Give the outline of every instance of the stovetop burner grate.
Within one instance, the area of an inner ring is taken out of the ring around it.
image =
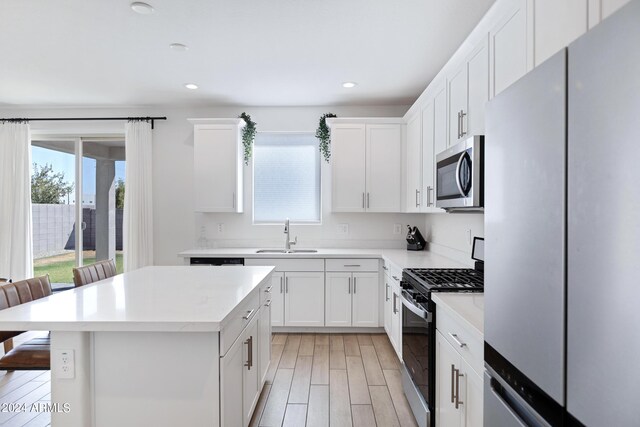
[[[419,283],[428,289],[436,291],[462,291],[483,290],[483,272],[472,269],[428,269],[417,268],[404,270]]]

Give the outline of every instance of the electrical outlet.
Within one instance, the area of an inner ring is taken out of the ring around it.
[[[219,233],[223,233],[224,232],[225,224],[223,223],[218,223],[217,225],[217,229]]]
[[[397,234],[401,234],[402,230],[402,228],[401,224],[394,224],[393,233],[397,235]]]
[[[348,234],[349,230],[349,225],[345,223],[341,224],[338,224],[338,233],[341,234]]]
[[[54,353],[57,360],[56,373],[56,377],[60,379],[71,379],[75,378],[75,367],[74,350],[70,349],[57,349]]]

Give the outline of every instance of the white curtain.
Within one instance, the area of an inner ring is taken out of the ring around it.
[[[15,281],[33,277],[32,211],[31,206],[31,161],[30,132],[28,123],[0,122],[0,277],[11,279]]]
[[[123,234],[124,268],[125,272],[130,271],[149,265],[153,265],[153,237],[152,192],[152,132],[150,123],[143,121],[131,121],[126,124],[126,142],[125,152],[126,158],[124,215],[123,220]]]

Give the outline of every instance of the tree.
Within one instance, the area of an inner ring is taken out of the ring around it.
[[[65,177],[63,172],[54,173],[53,168],[51,164],[46,164],[40,167],[37,163],[33,163],[33,173],[31,177],[31,195],[32,203],[37,204],[60,204],[64,202],[64,197],[68,196],[74,189],[74,185],[65,181]]]
[[[123,209],[124,207],[125,185],[124,181],[122,179],[118,179],[115,190],[116,204],[116,208],[119,209]]]

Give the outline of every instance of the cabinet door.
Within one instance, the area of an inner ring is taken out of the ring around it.
[[[422,111],[422,174],[423,202],[421,211],[430,211],[435,204],[435,156],[434,152],[435,142],[435,127],[434,100],[430,99],[425,105]]]
[[[352,313],[353,319],[351,324],[355,327],[379,327],[379,277],[378,273],[353,273],[353,291],[352,296],[353,300],[352,309]]]
[[[243,375],[242,380],[243,396],[242,400],[243,412],[243,425],[245,426],[249,424],[253,410],[258,400],[260,390],[259,383],[259,355],[258,349],[259,345],[258,332],[258,323],[259,313],[257,313],[246,327],[244,332],[241,336],[245,354],[243,366]]]
[[[460,399],[464,402],[462,406],[464,414],[464,427],[483,427],[483,379],[471,367],[464,359],[461,359],[462,370],[465,376],[460,381]]]
[[[465,136],[476,135],[483,135],[485,132],[485,106],[489,98],[489,62],[488,37],[485,37],[471,55],[467,63],[468,77],[468,105],[467,116],[464,117],[462,125]]]
[[[365,174],[365,155],[366,139],[365,124],[341,124],[331,127],[332,197],[332,212],[365,212]]]
[[[259,385],[260,387],[265,383],[266,375],[271,359],[271,340],[272,336],[271,317],[272,300],[268,299],[263,305],[260,310],[260,316],[258,320],[258,361]]]
[[[284,304],[285,299],[284,278],[284,273],[280,272],[274,272],[272,275],[272,284],[273,288],[271,293],[272,297],[271,310],[271,322],[272,326],[277,326],[279,327],[284,326],[284,313],[285,309]]]
[[[225,391],[221,395],[221,415],[222,425],[227,426],[239,426],[244,425],[243,410],[243,374],[245,359],[245,345],[243,339],[238,339],[221,359],[220,364],[220,378],[221,382],[220,389]]]
[[[366,210],[372,212],[401,212],[401,176],[402,164],[401,160],[402,146],[402,125],[389,124],[391,125],[367,125],[366,152]]]
[[[240,193],[242,168],[240,154],[239,131],[238,127],[233,125],[195,125],[194,130],[194,163],[195,197],[195,210],[199,212],[242,212],[242,198]]]
[[[462,426],[462,405],[457,410],[455,407],[455,396],[456,392],[455,381],[456,374],[454,369],[461,369],[460,363],[461,358],[454,348],[450,345],[438,330],[436,333],[436,419],[440,427],[455,427]],[[464,401],[461,396],[459,400]]]
[[[328,272],[326,275],[326,295],[325,310],[326,326],[351,326],[352,316],[352,277],[351,273],[339,272]]]
[[[434,100],[434,156],[447,149],[448,143],[447,135],[448,125],[447,115],[446,92],[444,85],[438,90],[436,90]]]
[[[465,62],[457,70],[454,74],[450,76],[448,83],[449,103],[449,146],[454,145],[465,137],[462,134],[463,119],[459,116],[468,112],[467,97],[468,86],[467,85],[467,67]]]
[[[536,0],[534,4],[534,12],[535,66],[539,65],[558,51],[566,46],[587,31],[589,18],[587,0],[565,0],[560,2],[556,0]]]
[[[295,272],[295,273],[285,273],[285,326],[312,326],[310,327],[324,326],[324,310],[325,304],[324,273],[320,272]]]
[[[529,71],[532,67],[533,43],[529,28],[530,24],[527,13],[527,0],[513,0],[513,7],[490,33],[491,52],[492,56],[490,73],[492,86],[492,96],[497,95]]]
[[[419,212],[424,198],[422,191],[422,147],[423,143],[422,138],[422,119],[420,111],[408,120],[406,131],[406,197],[405,212]]]
[[[384,301],[384,308],[383,312],[384,316],[384,328],[390,340],[393,344],[392,328],[391,323],[393,313],[392,300],[392,291],[389,278],[385,273],[384,280],[385,278]]]
[[[398,356],[401,361],[402,359],[402,303],[400,297],[400,291],[398,287],[394,285],[392,288],[392,317],[391,321],[392,335],[393,337],[392,342]]]

